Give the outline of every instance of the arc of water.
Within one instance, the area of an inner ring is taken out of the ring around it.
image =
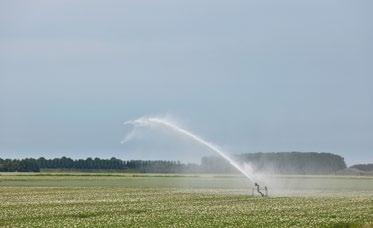
[[[135,125],[146,126],[157,125],[165,127],[174,131],[182,135],[186,136],[199,143],[205,146],[211,150],[216,153],[227,161],[236,169],[241,173],[253,183],[255,182],[254,179],[253,175],[249,174],[245,170],[241,168],[239,164],[231,158],[222,150],[217,146],[207,141],[195,134],[187,130],[182,128],[171,122],[164,119],[158,118],[139,118],[139,119],[132,121],[128,121],[123,124],[131,124],[137,126]]]

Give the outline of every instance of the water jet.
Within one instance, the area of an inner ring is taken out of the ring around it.
[[[200,144],[203,145],[227,161],[237,170],[242,174],[253,184],[257,187],[257,191],[262,196],[268,195],[267,187],[265,187],[265,194],[260,191],[260,187],[255,180],[256,179],[253,174],[246,171],[248,169],[244,169],[224,151],[216,145],[203,139],[203,138],[189,131],[166,119],[161,118],[149,117],[142,117],[135,120],[127,121],[122,124],[127,125],[131,125],[135,127],[164,127],[185,137],[187,137]],[[130,132],[121,143],[124,143],[130,140],[134,132]],[[248,166],[248,164],[245,165]]]

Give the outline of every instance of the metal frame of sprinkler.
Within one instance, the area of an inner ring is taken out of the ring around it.
[[[265,187],[263,188],[262,189],[258,183],[254,183],[254,187],[252,189],[252,196],[255,196],[256,191],[261,197],[268,197],[268,190],[267,186],[263,186]]]

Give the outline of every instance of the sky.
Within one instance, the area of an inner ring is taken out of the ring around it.
[[[153,129],[142,131],[141,137],[126,145],[119,144],[127,131],[121,122],[144,116],[170,116],[183,126],[232,153],[281,151],[330,152],[343,156],[348,164],[373,162],[373,28],[372,1],[368,0],[248,0],[223,1],[219,0],[105,0],[60,1],[38,0],[1,0],[0,5],[0,158],[45,157],[49,158],[65,156],[76,158],[93,157],[131,159],[164,159],[197,160],[199,155],[211,155],[205,149],[169,132]]]

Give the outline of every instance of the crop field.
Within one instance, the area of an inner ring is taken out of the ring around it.
[[[365,177],[303,176],[279,176],[269,178],[270,197],[266,198],[251,195],[251,185],[243,178],[239,176],[205,175],[159,175],[129,174],[21,174],[11,174],[1,173],[0,178],[0,226],[5,227],[176,227],[338,227],[373,227],[373,178]]]

